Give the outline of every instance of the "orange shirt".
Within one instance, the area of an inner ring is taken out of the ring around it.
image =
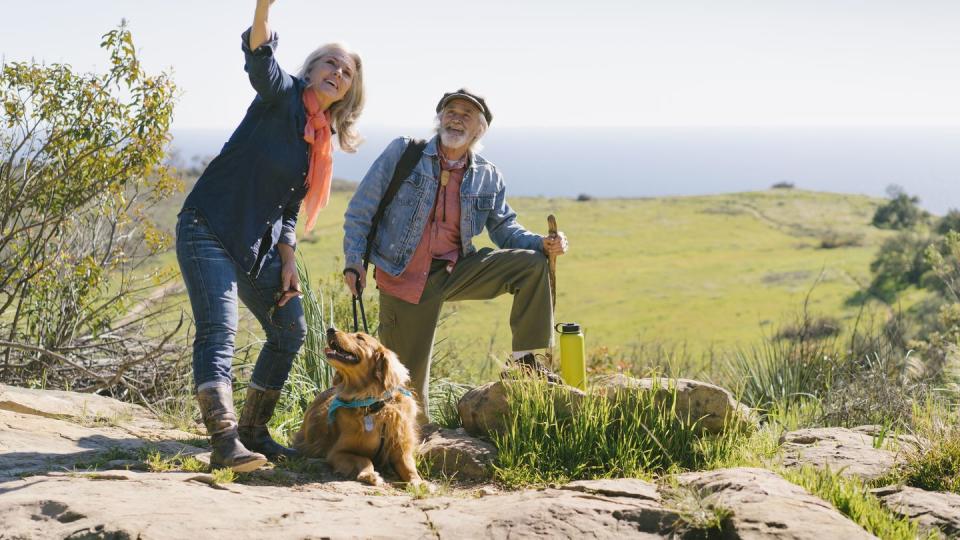
[[[461,251],[460,222],[461,215],[460,200],[460,188],[466,168],[465,163],[454,169],[446,168],[445,160],[441,158],[441,179],[444,175],[442,171],[448,171],[449,175],[446,187],[440,184],[434,205],[420,241],[406,269],[399,276],[394,277],[385,272],[376,271],[375,276],[378,287],[382,292],[413,304],[419,303],[430,271],[430,267],[433,259],[440,259],[449,261],[447,268],[449,272],[458,260]]]

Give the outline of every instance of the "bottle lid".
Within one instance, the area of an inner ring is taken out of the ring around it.
[[[559,332],[565,334],[577,334],[581,332],[581,326],[577,323],[572,322],[570,323],[559,323],[556,325]]]

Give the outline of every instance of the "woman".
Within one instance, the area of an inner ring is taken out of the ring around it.
[[[180,213],[177,228],[177,255],[193,310],[196,327],[193,356],[194,377],[199,405],[212,445],[211,467],[228,467],[241,472],[253,470],[272,460],[296,453],[272,440],[267,428],[295,356],[304,341],[306,330],[294,253],[297,216],[303,206],[308,232],[328,200],[332,171],[332,135],[336,133],[341,149],[352,153],[360,141],[354,125],[364,103],[361,59],[337,43],[322,46],[309,55],[295,78],[281,70],[274,57],[278,37],[269,30],[267,19],[272,0],[258,0],[252,27],[242,34],[245,69],[257,94],[237,129],[195,184]],[[233,407],[231,370],[240,299],[261,323],[267,338],[255,365],[239,424]]]

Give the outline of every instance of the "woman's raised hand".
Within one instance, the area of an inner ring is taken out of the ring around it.
[[[268,15],[269,9],[275,0],[257,0],[253,24],[252,25],[248,43],[250,50],[255,50],[268,40],[270,35],[270,31],[268,23]]]

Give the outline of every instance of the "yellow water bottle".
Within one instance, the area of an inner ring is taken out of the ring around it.
[[[566,384],[586,391],[585,341],[580,325],[576,323],[558,323],[554,328],[561,334],[559,339],[561,360],[561,374]]]

